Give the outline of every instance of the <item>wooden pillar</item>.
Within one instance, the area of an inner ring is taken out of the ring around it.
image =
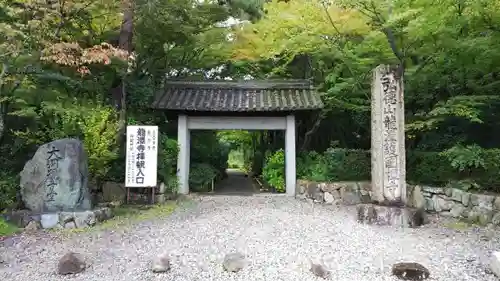
[[[296,135],[295,128],[296,130],[295,121],[295,115],[287,115],[286,118],[286,126],[285,149],[285,162],[286,194],[290,196],[295,196],[296,188]]]
[[[405,138],[404,121],[403,78],[398,76],[398,68],[384,65],[380,65],[373,71],[371,123],[372,133],[371,137],[372,139],[371,155],[372,167],[372,188],[376,202],[392,205],[401,205],[406,203]]]
[[[178,115],[178,142],[179,150],[177,162],[177,174],[179,185],[178,194],[189,194],[189,177],[190,155],[190,134],[187,122],[189,118],[185,115]]]

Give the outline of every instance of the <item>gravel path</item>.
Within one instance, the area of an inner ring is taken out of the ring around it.
[[[353,281],[396,280],[390,274],[390,266],[397,261],[414,261],[424,264],[431,272],[431,280],[449,281],[472,280],[497,280],[487,272],[485,264],[491,251],[499,248],[499,237],[484,239],[485,230],[461,232],[431,225],[418,229],[394,229],[359,225],[354,220],[354,210],[347,207],[328,207],[316,205],[281,196],[260,196],[202,196],[188,207],[181,208],[169,217],[141,223],[127,229],[76,234],[69,239],[48,234],[24,235],[8,240],[0,248],[0,280],[33,281],[55,281],[59,280],[90,281],[174,280],[179,281],[213,280],[272,281],[298,281],[319,280],[309,272],[309,258],[315,261],[321,258],[326,266],[333,271],[331,280]],[[74,276],[62,277],[54,274],[58,258],[69,250],[81,253],[91,265],[85,272]],[[221,265],[224,255],[235,250],[246,254],[251,264],[237,274],[230,274],[223,271]],[[172,256],[172,272],[165,274],[152,274],[149,269],[150,260],[158,254],[166,251]]]

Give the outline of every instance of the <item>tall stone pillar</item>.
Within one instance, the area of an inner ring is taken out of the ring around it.
[[[372,159],[372,198],[379,204],[358,204],[357,209],[357,221],[361,223],[383,225],[389,225],[405,227],[418,227],[425,222],[425,210],[407,206],[405,167],[405,146],[403,80],[396,67],[381,65],[373,71],[371,115],[372,123],[372,145],[371,149]]]
[[[404,102],[404,94],[403,78],[398,76],[398,72],[397,67],[384,65],[381,65],[374,69],[372,86],[371,107],[371,165],[371,169],[373,199],[384,205],[401,206],[406,205],[406,180],[405,157]]]

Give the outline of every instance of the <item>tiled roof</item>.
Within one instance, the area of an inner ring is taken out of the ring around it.
[[[258,81],[254,80],[238,81],[172,81],[166,80],[164,91],[156,94],[152,107],[158,109],[192,111],[231,112],[265,112],[288,111],[311,110],[323,108],[323,104],[318,93],[312,88],[310,82],[306,80],[288,80],[276,81],[270,80]]]

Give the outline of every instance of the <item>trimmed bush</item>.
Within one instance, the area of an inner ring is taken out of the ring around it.
[[[324,153],[329,172],[328,177],[330,181],[358,181],[369,180],[371,177],[371,157],[370,152],[362,150],[358,150],[338,148],[333,148],[328,150]]]
[[[339,148],[332,148],[321,154],[315,152],[301,153],[297,160],[297,177],[300,179],[306,179],[314,181],[325,181],[329,182],[338,181],[362,181],[370,179],[370,165],[371,161],[369,152],[362,150],[354,150]]]
[[[458,173],[450,164],[448,160],[444,156],[437,152],[409,152],[406,159],[407,179],[408,182],[416,184],[425,184],[437,186],[444,186],[450,181],[459,180]]]
[[[482,156],[483,158],[484,168],[475,168],[471,169],[471,175],[472,179],[484,189],[489,191],[500,192],[500,149],[489,149],[487,150],[483,150]]]
[[[16,202],[16,193],[18,189],[19,183],[19,175],[14,174],[7,171],[1,171],[0,174],[0,211],[10,207],[14,206]]]
[[[285,192],[285,154],[283,149],[281,149],[267,156],[263,167],[262,176],[265,181],[276,189],[277,192]]]
[[[211,186],[212,180],[214,180],[216,176],[218,176],[219,171],[215,168],[209,164],[205,163],[193,163],[190,168],[189,179],[189,185],[191,190],[198,192],[205,192],[210,190]]]

